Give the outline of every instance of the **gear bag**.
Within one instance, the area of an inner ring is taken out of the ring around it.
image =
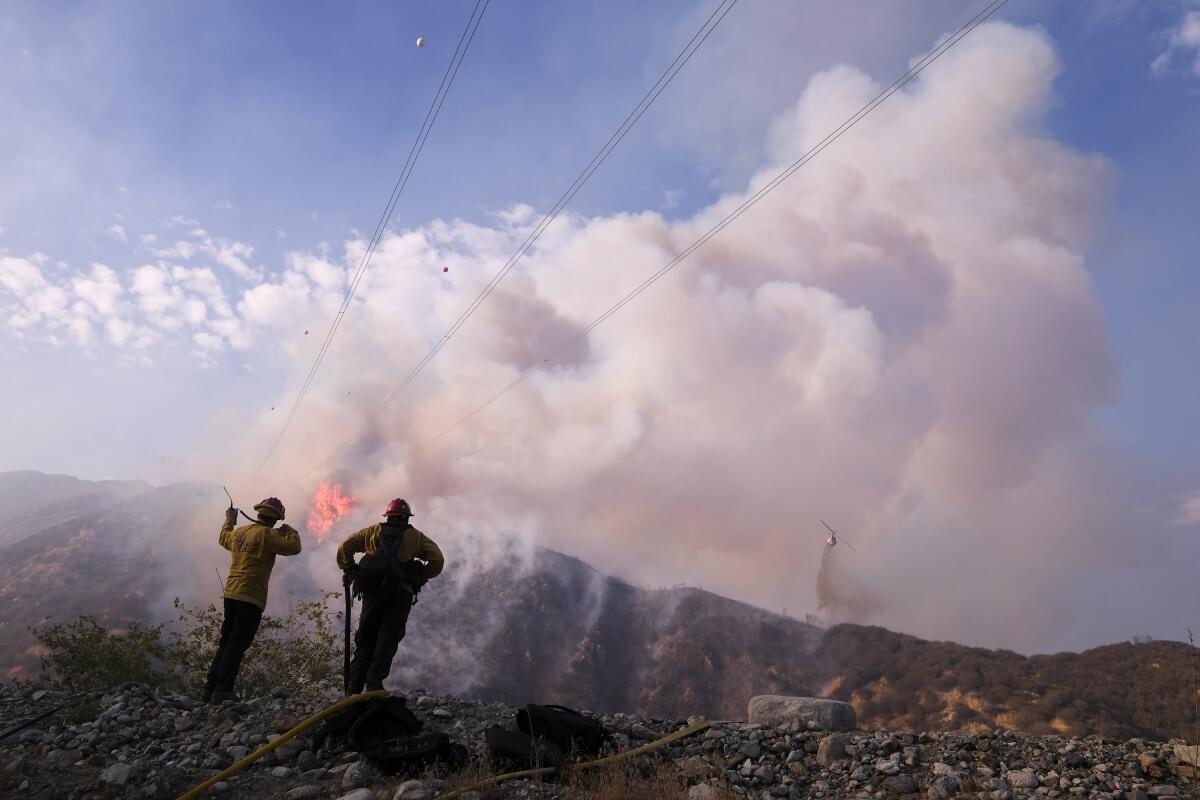
[[[498,771],[514,771],[532,768],[551,767],[561,772],[566,760],[564,753],[557,745],[544,738],[535,738],[527,734],[498,727],[492,727],[484,730],[484,744],[488,761],[492,767]]]
[[[461,769],[469,759],[469,752],[465,746],[451,742],[447,734],[440,732],[430,732],[412,736],[396,737],[378,741],[365,742],[358,751],[376,768],[388,775],[402,774],[412,776],[420,774],[436,763],[444,764],[453,770]]]
[[[556,746],[564,753],[593,755],[599,753],[605,741],[612,737],[598,721],[587,717],[572,709],[556,705],[538,705],[530,704],[516,713],[516,720],[519,730],[533,737],[543,737]]]
[[[357,751],[362,752],[360,744],[419,734],[423,729],[423,723],[408,708],[403,697],[386,696],[351,705],[324,722],[314,735],[314,749],[319,749],[326,740],[333,737],[345,738]]]
[[[388,696],[374,699],[348,707],[326,721],[314,736],[314,749],[320,749],[330,738],[343,740],[346,746],[360,753],[376,768],[387,774],[420,774],[437,761],[457,769],[466,763],[468,752],[462,745],[452,743],[446,734],[439,732],[422,733],[424,724],[407,707],[402,697]]]
[[[530,704],[516,713],[517,731],[494,727],[484,730],[485,751],[493,767],[499,769],[520,769],[550,767],[561,773],[568,762],[568,755],[596,755],[612,736],[599,722],[563,706]]]
[[[380,548],[377,553],[362,555],[354,572],[354,591],[357,596],[366,593],[374,594],[390,588],[405,589],[407,585],[413,587],[414,605],[416,601],[416,595],[425,582],[423,565],[418,560],[400,561],[398,555],[405,533],[405,529],[395,533],[384,524],[380,537]]]

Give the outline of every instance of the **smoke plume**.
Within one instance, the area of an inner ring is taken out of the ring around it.
[[[1093,413],[1117,397],[1117,372],[1084,256],[1112,175],[1104,159],[1072,151],[1047,134],[1044,122],[1059,64],[1049,38],[1037,30],[984,25],[706,247],[532,378],[460,427],[438,437],[671,258],[874,95],[880,83],[848,65],[816,75],[771,127],[768,161],[740,194],[722,197],[689,219],[669,220],[651,212],[561,218],[419,378],[385,410],[378,406],[525,238],[541,213],[516,205],[486,226],[444,219],[385,236],[306,402],[265,475],[253,475],[321,342],[301,332],[332,318],[366,242],[349,240],[338,259],[323,253],[293,254],[283,274],[244,292],[237,318],[264,346],[247,352],[256,369],[283,360],[291,378],[251,421],[229,412],[213,425],[219,435],[236,429],[248,443],[240,492],[306,498],[333,474],[359,502],[330,539],[374,520],[391,497],[407,497],[417,525],[445,546],[451,570],[464,570],[536,544],[560,549],[634,582],[697,584],[768,608],[838,608],[855,618],[930,636],[1026,650],[1087,645],[1127,635],[1130,622],[1099,575],[1148,569],[1150,555],[1129,535],[1133,521],[1117,500],[1127,479],[1124,457],[1094,429]],[[336,586],[331,542],[306,541],[315,578]],[[818,517],[848,532],[859,551],[832,559]]]

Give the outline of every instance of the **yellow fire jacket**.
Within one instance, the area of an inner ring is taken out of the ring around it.
[[[232,559],[223,597],[255,604],[261,609],[265,609],[270,575],[277,555],[291,556],[301,552],[301,544],[298,532],[287,525],[278,530],[259,523],[250,524],[234,529],[233,523],[228,522],[220,529],[219,544],[232,553]]]
[[[404,562],[417,558],[427,562],[423,569],[423,577],[427,580],[439,575],[444,567],[444,556],[436,543],[410,524],[405,531],[400,547],[396,554],[397,561]],[[372,555],[381,552],[382,524],[375,524],[350,535],[339,547],[337,553],[337,565],[344,570],[353,562],[353,555],[357,553]],[[406,589],[413,592],[420,588],[404,584]]]

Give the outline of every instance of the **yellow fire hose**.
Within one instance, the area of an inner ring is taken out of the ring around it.
[[[320,721],[349,706],[378,697],[389,696],[391,691],[381,690],[354,695],[343,699],[309,717],[277,738],[180,796],[176,800],[193,800],[217,783],[235,774]],[[587,762],[572,765],[572,769],[586,769],[614,762],[653,750],[675,741],[695,734],[711,726],[711,721],[702,721],[634,749]],[[440,796],[437,800],[451,800],[480,787],[511,780],[553,773],[555,768],[539,768],[509,773],[489,778]]]
[[[389,696],[392,692],[385,690],[380,690],[352,695],[318,712],[249,755],[180,796],[177,800],[192,800],[217,783],[235,774],[318,722],[349,706],[379,697]]]
[[[579,770],[591,768],[615,762],[656,749],[704,730],[712,725],[712,721],[702,721],[654,741],[630,750],[615,754],[591,761],[571,765],[571,770]],[[436,800],[452,800],[468,792],[484,787],[511,780],[550,774],[556,771],[553,767],[546,767],[503,774],[486,779],[439,796]]]

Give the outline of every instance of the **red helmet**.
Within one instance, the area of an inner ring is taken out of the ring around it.
[[[400,498],[395,498],[388,506],[384,514],[385,517],[402,516],[413,516],[411,509],[407,501]]]
[[[283,504],[278,498],[272,497],[268,497],[257,504],[252,508],[262,516],[272,517],[278,520],[283,520],[285,517],[285,509]]]

